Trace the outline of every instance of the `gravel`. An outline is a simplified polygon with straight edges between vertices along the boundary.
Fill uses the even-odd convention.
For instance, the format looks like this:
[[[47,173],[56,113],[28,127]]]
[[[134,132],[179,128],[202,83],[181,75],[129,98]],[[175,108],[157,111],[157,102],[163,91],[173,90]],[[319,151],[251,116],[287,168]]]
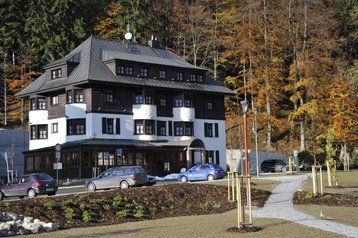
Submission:
[[[308,179],[308,175],[301,175],[297,176],[275,177],[266,178],[272,180],[279,180],[281,183],[273,190],[272,194],[267,201],[263,209],[253,211],[253,218],[278,218],[290,221],[295,223],[314,228],[320,229],[326,231],[335,233],[349,237],[358,237],[358,228],[325,220],[321,219],[305,214],[294,209],[292,201],[293,194],[300,189],[301,184],[304,180]]]

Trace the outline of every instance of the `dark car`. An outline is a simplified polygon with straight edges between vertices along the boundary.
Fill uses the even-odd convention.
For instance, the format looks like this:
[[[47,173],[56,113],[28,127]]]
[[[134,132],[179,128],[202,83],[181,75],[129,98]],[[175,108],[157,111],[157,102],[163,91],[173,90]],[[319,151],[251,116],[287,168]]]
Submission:
[[[203,180],[209,180],[220,179],[224,177],[225,175],[225,171],[219,166],[215,164],[200,164],[193,167],[187,171],[179,173],[178,177],[178,181],[184,183],[188,181]]]
[[[27,196],[30,198],[36,197],[39,194],[55,195],[58,189],[57,182],[49,175],[45,173],[32,173],[34,174],[29,174],[14,178],[11,182],[4,185],[0,186],[0,200],[2,200],[6,197],[17,197],[24,198],[22,197]]]
[[[261,166],[261,170],[264,172],[286,172],[287,170],[287,163],[282,160],[278,159],[274,159],[272,160],[266,160],[262,162]]]
[[[92,192],[96,190],[101,189],[119,188],[124,189],[128,188],[132,186],[137,186],[146,185],[148,182],[147,175],[143,168],[139,166],[124,166],[122,167],[114,167],[107,170],[98,176],[98,177],[87,180],[85,183],[87,190]]]
[[[147,186],[151,186],[155,185],[157,181],[155,176],[147,175]]]

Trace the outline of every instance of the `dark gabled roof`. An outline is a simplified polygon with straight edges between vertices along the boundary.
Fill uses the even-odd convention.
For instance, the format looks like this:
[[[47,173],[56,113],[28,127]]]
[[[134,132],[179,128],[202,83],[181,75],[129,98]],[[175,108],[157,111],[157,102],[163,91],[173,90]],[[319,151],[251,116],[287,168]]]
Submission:
[[[163,65],[184,68],[188,69],[206,71],[205,69],[192,65],[164,48],[153,48],[146,45],[134,43],[124,43],[124,41],[104,39],[98,37],[92,36],[85,41],[66,56],[49,64],[44,67],[46,69],[52,68],[70,62],[74,62],[78,64],[67,78],[50,80],[52,79],[46,79],[46,74],[42,75],[29,86],[16,95],[20,97],[25,97],[35,93],[41,93],[58,90],[70,85],[77,85],[87,83],[91,81],[96,81],[104,83],[114,83],[132,85],[166,88],[179,89],[192,91],[213,92],[231,95],[235,94],[231,90],[215,80],[209,78],[206,84],[185,83],[181,82],[126,77],[114,75],[112,72],[103,62],[108,60],[117,59]]]

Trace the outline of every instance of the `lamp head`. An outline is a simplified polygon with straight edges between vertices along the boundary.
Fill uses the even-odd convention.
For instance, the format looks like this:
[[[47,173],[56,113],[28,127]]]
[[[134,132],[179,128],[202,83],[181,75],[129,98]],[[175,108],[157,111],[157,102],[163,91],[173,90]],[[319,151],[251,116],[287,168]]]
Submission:
[[[248,101],[246,100],[244,100],[240,102],[241,105],[243,110],[243,114],[244,112],[245,116],[248,110]]]

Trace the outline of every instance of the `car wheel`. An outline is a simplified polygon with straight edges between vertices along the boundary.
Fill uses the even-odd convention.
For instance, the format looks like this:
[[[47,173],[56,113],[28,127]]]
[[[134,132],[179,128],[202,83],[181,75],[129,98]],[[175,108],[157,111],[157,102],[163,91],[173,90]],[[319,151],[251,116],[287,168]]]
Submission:
[[[281,170],[283,173],[286,173],[287,170],[286,167],[282,167]]]
[[[209,174],[207,178],[208,180],[209,181],[215,180],[215,177],[214,176],[210,174],[210,176]]]
[[[36,197],[36,193],[35,190],[31,189],[27,191],[29,192],[27,193],[29,198],[33,198]]]
[[[123,189],[128,189],[129,187],[129,185],[127,181],[122,181],[120,184],[120,188]]]
[[[180,179],[182,183],[186,183],[188,180],[186,176],[182,176]]]
[[[87,191],[94,192],[96,189],[96,187],[94,183],[89,183],[87,187]]]
[[[2,201],[5,197],[2,191],[0,191],[0,201]]]

